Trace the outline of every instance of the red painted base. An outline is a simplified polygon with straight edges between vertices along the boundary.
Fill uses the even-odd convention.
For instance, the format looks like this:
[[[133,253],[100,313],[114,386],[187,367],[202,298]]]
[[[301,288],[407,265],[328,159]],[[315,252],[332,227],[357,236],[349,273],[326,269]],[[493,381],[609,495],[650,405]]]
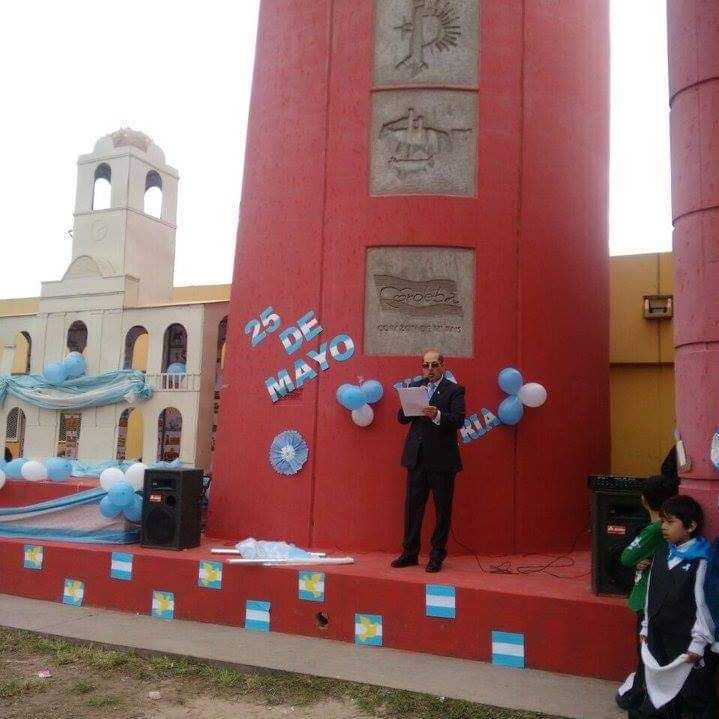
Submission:
[[[0,592],[60,602],[66,577],[85,582],[84,605],[150,614],[153,589],[174,592],[176,618],[244,626],[246,600],[270,601],[271,631],[354,642],[354,613],[378,614],[383,617],[383,646],[491,662],[491,632],[495,630],[524,634],[526,667],[619,680],[631,670],[634,659],[634,618],[622,598],[593,596],[589,589],[589,553],[577,551],[573,568],[555,572],[573,577],[560,579],[544,574],[519,575],[494,574],[481,570],[472,556],[449,557],[441,574],[427,574],[422,566],[396,570],[389,567],[391,556],[377,553],[355,555],[355,565],[317,567],[325,573],[325,602],[301,601],[298,596],[298,568],[224,565],[221,590],[198,587],[198,561],[222,559],[209,551],[211,546],[224,546],[207,539],[201,548],[179,552],[145,549],[135,546],[77,545],[32,541],[45,547],[42,570],[23,569],[23,546],[27,541],[0,539]],[[425,584],[452,584],[456,590],[456,620],[425,616]],[[110,579],[110,560],[112,551],[134,554],[132,581]],[[507,559],[514,566],[542,563],[546,556],[481,559],[485,569]],[[323,629],[318,628],[317,613],[324,612],[329,620]]]

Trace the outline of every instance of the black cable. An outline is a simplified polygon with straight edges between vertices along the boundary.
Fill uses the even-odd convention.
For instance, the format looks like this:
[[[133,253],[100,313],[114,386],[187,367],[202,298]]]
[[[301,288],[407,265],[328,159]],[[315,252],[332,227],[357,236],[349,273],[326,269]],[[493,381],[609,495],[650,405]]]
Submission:
[[[488,569],[483,566],[477,551],[461,542],[455,534],[453,529],[450,529],[453,540],[461,547],[473,555],[481,571],[491,574],[522,575],[541,573],[560,579],[576,579],[589,575],[591,570],[575,575],[561,575],[548,570],[552,568],[559,569],[567,569],[575,565],[575,561],[571,556],[575,550],[579,539],[585,531],[589,530],[589,522],[577,532],[568,552],[560,554],[543,564],[536,564],[520,565],[513,569],[511,560],[506,560],[497,564],[490,565]],[[535,556],[537,552],[523,555],[525,557]]]

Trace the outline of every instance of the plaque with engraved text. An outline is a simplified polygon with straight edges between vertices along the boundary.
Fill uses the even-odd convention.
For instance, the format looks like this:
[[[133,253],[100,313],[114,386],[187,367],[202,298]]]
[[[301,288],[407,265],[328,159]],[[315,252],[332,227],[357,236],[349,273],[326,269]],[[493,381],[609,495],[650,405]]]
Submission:
[[[376,247],[368,249],[366,263],[364,353],[370,355],[418,355],[428,347],[437,346],[450,356],[473,356],[473,316],[475,267],[474,250],[461,248],[419,247]]]

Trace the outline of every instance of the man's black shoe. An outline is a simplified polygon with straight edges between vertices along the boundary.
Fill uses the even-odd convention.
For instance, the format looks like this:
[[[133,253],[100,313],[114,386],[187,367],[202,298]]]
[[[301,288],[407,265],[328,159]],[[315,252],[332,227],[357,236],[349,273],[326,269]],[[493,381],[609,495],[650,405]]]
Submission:
[[[414,566],[418,565],[418,558],[414,556],[402,554],[397,558],[391,562],[391,568],[401,568],[410,566]]]
[[[430,559],[426,567],[426,572],[435,573],[440,571],[442,567],[442,561],[435,559]]]

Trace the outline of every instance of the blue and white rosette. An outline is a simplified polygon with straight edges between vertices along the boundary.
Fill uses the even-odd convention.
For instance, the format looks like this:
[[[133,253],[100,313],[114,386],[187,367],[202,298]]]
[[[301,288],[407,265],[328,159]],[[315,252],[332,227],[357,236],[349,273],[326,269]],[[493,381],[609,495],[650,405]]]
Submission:
[[[270,447],[269,456],[270,464],[277,473],[284,475],[292,475],[297,474],[307,460],[308,456],[308,447],[304,439],[297,430],[285,430],[277,435],[273,440]]]

